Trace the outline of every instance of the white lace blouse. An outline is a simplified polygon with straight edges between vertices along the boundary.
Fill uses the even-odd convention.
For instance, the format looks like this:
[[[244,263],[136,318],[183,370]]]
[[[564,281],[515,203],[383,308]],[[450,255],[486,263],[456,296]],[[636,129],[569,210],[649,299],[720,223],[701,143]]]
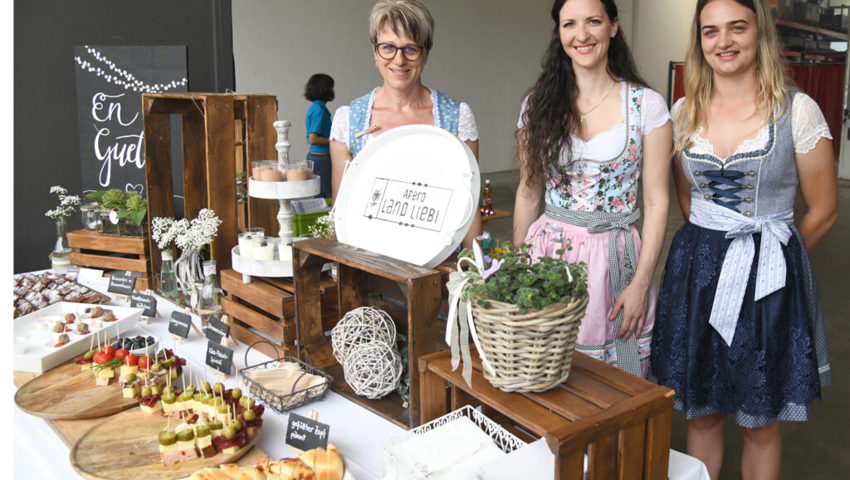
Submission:
[[[458,138],[463,141],[477,141],[479,136],[476,121],[469,105],[464,102],[460,102],[458,117]],[[349,118],[350,106],[346,105],[336,109],[332,123],[330,139],[338,141],[346,145],[349,143]],[[437,97],[434,89],[429,89],[431,93],[430,98],[432,105],[437,105]],[[374,137],[371,133],[366,135],[365,144],[368,144]]]
[[[792,134],[795,153],[805,154],[813,150],[820,139],[825,138],[832,139],[828,125],[817,103],[810,97],[804,93],[798,92],[793,97],[791,109]],[[769,132],[768,125],[764,124],[759,130],[755,137],[746,140],[740,144],[732,155],[760,150],[766,146],[769,139]],[[709,154],[715,156],[713,145],[706,139],[702,137],[703,126],[700,126],[694,134],[693,140],[694,144],[688,149],[697,154]],[[684,98],[680,98],[674,105],[671,111],[672,118],[677,118],[684,105]],[[674,121],[674,139],[677,133],[677,123]]]
[[[620,96],[622,104],[623,121],[610,129],[598,134],[586,142],[575,134],[570,134],[573,154],[571,158],[581,158],[596,161],[602,161],[617,157],[623,151],[624,142],[627,137],[625,117],[628,113],[626,96],[628,91],[626,82],[621,82]],[[665,100],[660,94],[649,88],[644,88],[643,99],[641,103],[641,136],[647,135],[653,130],[665,124],[670,118]],[[523,101],[517,127],[520,129],[524,128],[523,115],[526,111],[527,97]],[[566,152],[562,152],[561,161],[566,164],[570,158]]]

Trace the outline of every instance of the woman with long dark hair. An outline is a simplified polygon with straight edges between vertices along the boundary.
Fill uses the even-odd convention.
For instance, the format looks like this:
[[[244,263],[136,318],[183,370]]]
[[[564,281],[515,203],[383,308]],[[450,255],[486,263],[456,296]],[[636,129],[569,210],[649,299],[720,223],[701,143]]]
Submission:
[[[821,389],[831,382],[819,293],[807,254],[824,236],[837,219],[837,180],[828,127],[815,101],[790,87],[771,15],[764,0],[698,0],[684,74],[686,96],[672,108],[676,128],[674,173],[681,210],[688,222],[674,235],[659,297],[651,365],[654,379],[676,391],[675,406],[688,418],[687,452],[705,462],[712,479],[718,478],[723,459],[724,433],[727,416],[743,428],[742,477],[747,480],[779,478],[782,441],[780,421],[807,421],[811,402],[820,397]],[[793,210],[798,186],[807,208],[795,223]]]
[[[524,101],[518,127],[518,153],[522,175],[515,202],[513,239],[532,244],[532,256],[556,256],[561,248],[566,260],[587,263],[589,303],[578,334],[577,350],[643,377],[647,372],[654,311],[653,274],[663,242],[668,204],[668,188],[672,130],[665,102],[658,93],[648,88],[639,76],[618,21],[614,0],[556,0],[550,12],[554,25],[551,41],[543,59],[543,70]],[[640,217],[636,196],[640,180],[643,188],[643,243],[633,223]]]

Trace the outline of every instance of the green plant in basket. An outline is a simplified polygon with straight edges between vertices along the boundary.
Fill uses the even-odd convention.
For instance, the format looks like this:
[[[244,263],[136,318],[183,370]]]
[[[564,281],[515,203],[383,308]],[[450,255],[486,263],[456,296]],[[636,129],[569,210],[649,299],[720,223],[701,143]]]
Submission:
[[[550,305],[558,303],[568,304],[575,298],[583,296],[587,293],[586,281],[587,277],[584,264],[571,264],[563,259],[563,254],[569,245],[556,251],[558,258],[540,257],[535,263],[529,254],[530,244],[521,244],[516,248],[509,246],[494,258],[482,256],[484,271],[480,273],[482,281],[472,282],[464,293],[466,298],[471,298],[486,309],[491,307],[490,299],[516,305],[521,313],[526,313],[529,309],[538,310]],[[471,258],[475,255],[465,249],[460,255]]]
[[[556,253],[557,257],[531,257],[528,243],[494,250],[493,257],[485,256],[477,244],[473,244],[473,252],[462,250],[458,263],[458,271],[450,273],[447,287],[449,294],[449,309],[445,340],[451,346],[453,369],[463,360],[463,378],[471,385],[472,366],[469,344],[470,336],[480,357],[485,378],[498,388],[507,391],[544,391],[566,380],[578,326],[587,304],[587,276],[585,264],[568,262],[562,257],[572,246],[567,242]]]

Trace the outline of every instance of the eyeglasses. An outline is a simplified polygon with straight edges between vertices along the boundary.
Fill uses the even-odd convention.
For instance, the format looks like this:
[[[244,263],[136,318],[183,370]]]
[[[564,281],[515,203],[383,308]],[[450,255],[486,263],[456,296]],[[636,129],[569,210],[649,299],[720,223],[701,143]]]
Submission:
[[[422,51],[421,47],[414,45],[408,45],[400,47],[389,43],[379,43],[375,45],[375,49],[380,57],[387,60],[392,60],[396,55],[397,51],[401,50],[405,59],[412,61],[418,59]]]

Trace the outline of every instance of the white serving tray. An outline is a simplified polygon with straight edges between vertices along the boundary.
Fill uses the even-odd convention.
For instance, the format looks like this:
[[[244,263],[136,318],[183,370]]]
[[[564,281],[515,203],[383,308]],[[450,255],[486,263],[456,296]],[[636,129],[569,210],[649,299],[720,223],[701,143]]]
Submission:
[[[480,189],[479,169],[475,156],[466,144],[450,133],[436,127],[425,125],[408,125],[392,129],[378,136],[366,146],[348,166],[340,185],[334,208],[334,228],[340,242],[428,268],[433,268],[448,257],[462,241],[477,214]]]
[[[261,260],[244,257],[240,254],[240,250],[238,245],[233,247],[231,251],[232,268],[236,271],[245,275],[263,277],[291,277],[293,274],[292,261],[291,257],[283,259],[279,259],[279,250],[280,238],[274,237],[268,237],[266,240],[274,243],[274,254],[272,260]]]
[[[312,197],[320,193],[321,187],[321,181],[319,176],[315,175],[311,179],[295,181],[282,181],[278,182],[254,180],[252,176],[248,180],[248,188],[249,196],[256,198],[267,199],[295,199]]]
[[[140,318],[143,310],[138,308],[99,305],[105,310],[111,310],[116,320],[112,322],[90,321],[90,333],[83,336],[69,331],[70,341],[63,346],[55,347],[57,334],[53,332],[52,325],[59,321],[64,321],[64,316],[68,313],[76,313],[78,318],[85,317],[85,309],[99,306],[85,303],[59,302],[34,312],[14,319],[14,331],[13,362],[15,371],[42,373],[64,363],[89,350],[94,335],[96,345],[98,332],[102,342],[108,338],[114,338],[120,333],[132,328]]]

